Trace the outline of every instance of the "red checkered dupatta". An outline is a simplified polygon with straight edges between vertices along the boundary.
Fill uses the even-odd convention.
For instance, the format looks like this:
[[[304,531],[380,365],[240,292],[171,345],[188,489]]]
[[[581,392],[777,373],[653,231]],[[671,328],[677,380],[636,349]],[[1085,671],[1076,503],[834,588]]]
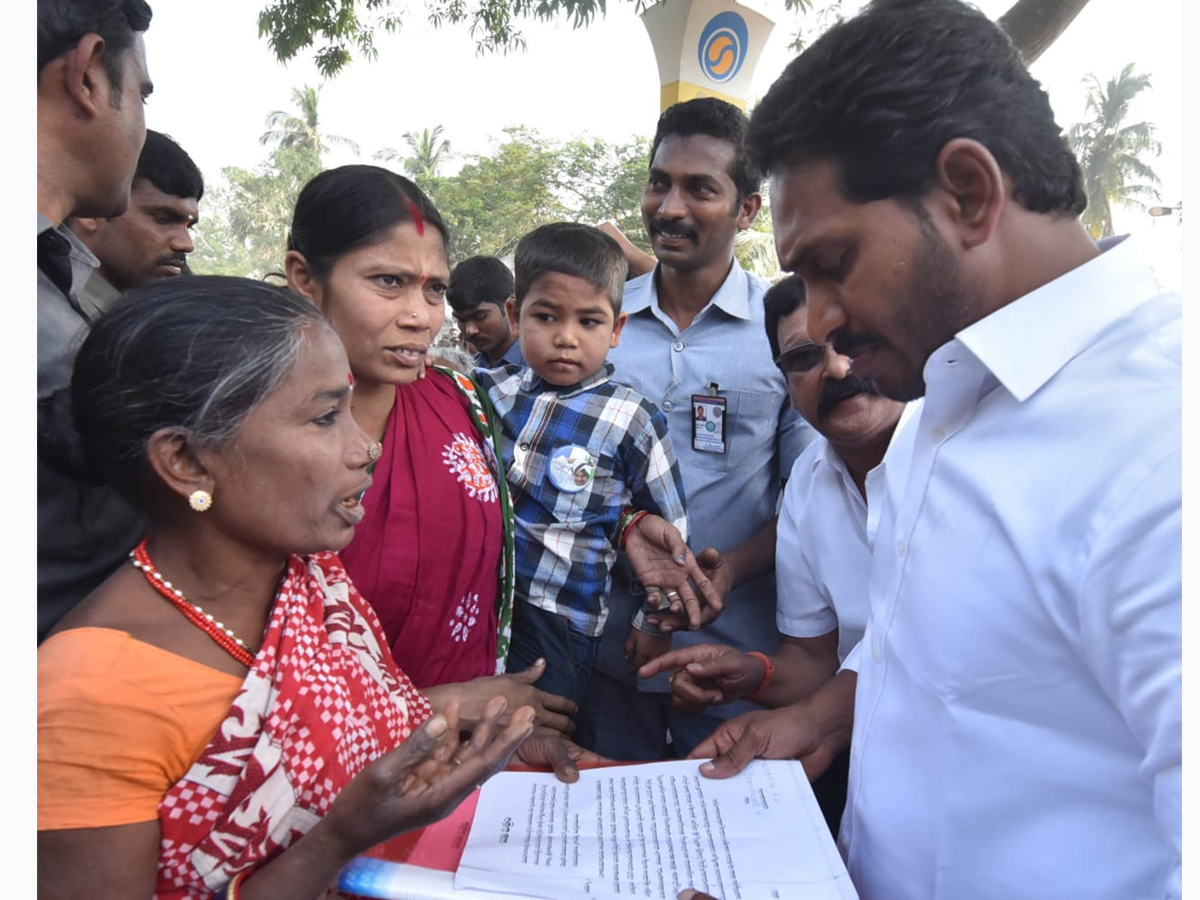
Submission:
[[[155,897],[208,899],[237,873],[259,868],[307,832],[328,810],[341,788],[371,761],[397,746],[432,713],[429,702],[393,663],[374,612],[354,588],[335,554],[324,553],[302,558],[292,555],[272,610],[263,643],[235,701],[210,742],[184,777],[167,792],[159,807],[162,840]]]

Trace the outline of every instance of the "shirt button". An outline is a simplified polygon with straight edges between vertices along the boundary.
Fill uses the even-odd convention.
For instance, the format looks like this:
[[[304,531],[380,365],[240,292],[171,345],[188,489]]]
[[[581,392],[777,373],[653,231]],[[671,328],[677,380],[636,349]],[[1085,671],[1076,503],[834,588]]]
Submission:
[[[945,439],[946,433],[945,428],[938,426],[932,430],[932,436],[935,441],[940,442]]]
[[[676,340],[672,345],[672,349],[677,352],[681,352],[685,346],[683,342]]]
[[[882,654],[880,649],[877,645],[872,648],[872,654],[875,661],[878,662],[882,660]]]
[[[661,409],[666,412],[670,412],[673,408],[674,404],[669,400],[665,400],[661,405]]]
[[[899,556],[904,556],[906,552],[906,543],[902,540],[898,540],[896,543],[896,551]]]
[[[530,444],[526,442],[522,442],[519,446],[522,451],[528,451],[530,448]]]

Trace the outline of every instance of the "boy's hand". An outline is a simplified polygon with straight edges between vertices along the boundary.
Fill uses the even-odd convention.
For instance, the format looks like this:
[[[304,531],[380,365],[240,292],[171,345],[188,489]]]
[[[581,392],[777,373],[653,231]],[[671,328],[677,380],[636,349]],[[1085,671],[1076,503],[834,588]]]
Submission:
[[[671,638],[669,634],[653,635],[632,627],[624,647],[625,658],[630,664],[630,670],[635,671],[642,666],[671,649]]]
[[[724,596],[710,578],[708,572],[687,547],[678,530],[662,517],[653,514],[642,517],[627,533],[624,548],[634,572],[634,577],[643,584],[659,586],[671,607],[660,613],[671,626],[666,630],[686,629],[695,630],[715,619],[723,606]]]
[[[694,558],[688,550],[689,562],[699,567],[704,574],[704,582],[695,582],[702,590],[702,596],[698,601],[688,594],[686,587],[678,589],[681,597],[674,597],[664,589],[671,606],[647,613],[647,622],[667,633],[677,630],[697,630],[709,624],[720,615],[732,586],[732,576],[726,561],[715,548],[707,548]]]

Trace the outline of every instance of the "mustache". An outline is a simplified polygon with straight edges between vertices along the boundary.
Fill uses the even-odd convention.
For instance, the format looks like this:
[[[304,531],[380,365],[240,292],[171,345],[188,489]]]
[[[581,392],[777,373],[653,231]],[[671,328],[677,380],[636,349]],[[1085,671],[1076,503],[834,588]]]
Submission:
[[[843,400],[861,394],[866,394],[870,396],[880,396],[880,391],[873,380],[859,377],[851,374],[842,379],[825,381],[818,402],[817,414],[818,420],[823,420],[834,407]]]
[[[182,268],[186,269],[186,254],[173,254],[158,258],[156,261],[156,266],[171,265],[178,265]]]
[[[651,235],[674,238],[685,238],[694,242],[698,239],[696,229],[674,220],[667,220],[655,217],[648,225],[648,230]]]

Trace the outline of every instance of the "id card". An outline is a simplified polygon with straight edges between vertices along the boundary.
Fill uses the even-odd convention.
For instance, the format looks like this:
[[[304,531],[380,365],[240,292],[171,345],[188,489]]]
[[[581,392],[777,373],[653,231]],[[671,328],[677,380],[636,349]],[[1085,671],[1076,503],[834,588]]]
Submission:
[[[726,450],[726,399],[718,396],[692,395],[691,399],[692,409],[692,443],[694,451],[723,454]]]

